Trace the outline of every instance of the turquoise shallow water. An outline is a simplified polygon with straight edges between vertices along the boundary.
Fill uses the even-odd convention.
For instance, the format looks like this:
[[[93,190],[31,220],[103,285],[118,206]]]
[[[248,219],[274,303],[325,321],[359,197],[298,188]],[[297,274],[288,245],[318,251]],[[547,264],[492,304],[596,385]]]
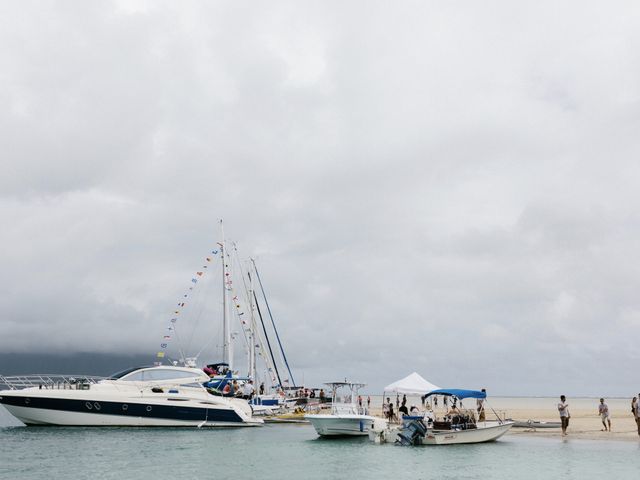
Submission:
[[[282,479],[287,478],[322,479],[362,478],[377,479],[403,478],[418,479],[525,479],[556,478],[581,480],[605,476],[617,479],[636,478],[640,472],[640,446],[634,442],[600,442],[507,436],[495,443],[463,446],[405,448],[392,445],[374,445],[365,438],[329,440],[318,439],[312,427],[305,425],[269,425],[262,428],[243,428],[226,430],[204,429],[18,427],[0,429],[0,479],[17,479],[70,478],[77,479],[201,479],[238,478]]]

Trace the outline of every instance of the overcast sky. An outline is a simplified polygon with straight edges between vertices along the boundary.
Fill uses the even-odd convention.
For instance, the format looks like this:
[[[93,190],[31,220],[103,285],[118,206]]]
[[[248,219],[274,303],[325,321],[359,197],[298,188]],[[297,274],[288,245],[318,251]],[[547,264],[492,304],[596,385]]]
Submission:
[[[38,354],[84,352],[154,354],[175,305],[219,237],[218,218],[224,218],[227,237],[236,241],[243,256],[256,256],[294,373],[308,384],[348,377],[367,382],[375,390],[415,370],[442,387],[486,388],[498,394],[631,394],[639,392],[640,280],[640,5],[636,2],[175,2],[15,2],[0,4],[0,266],[0,351]]]

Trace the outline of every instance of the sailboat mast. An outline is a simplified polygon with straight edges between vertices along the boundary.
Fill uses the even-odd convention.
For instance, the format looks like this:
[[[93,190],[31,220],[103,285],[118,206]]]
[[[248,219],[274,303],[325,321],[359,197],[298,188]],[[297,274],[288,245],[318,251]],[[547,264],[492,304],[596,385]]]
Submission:
[[[222,240],[220,246],[222,266],[222,286],[223,308],[223,356],[222,361],[228,364],[231,371],[232,369],[232,361],[230,353],[231,339],[231,335],[228,315],[227,294],[227,280],[228,276],[226,260],[226,247],[224,234],[223,221],[220,219],[220,224]]]
[[[292,374],[284,351],[275,323],[273,316],[271,312],[264,288],[254,259],[251,259],[253,266],[262,294],[273,328],[280,350],[282,357],[288,372],[291,384],[295,386],[296,384]]]
[[[250,306],[250,317],[251,331],[250,338],[251,342],[250,347],[250,377],[254,380],[254,384],[257,385],[256,350],[256,340],[255,334],[256,330],[255,313],[253,294],[254,287],[253,286],[253,279],[250,275],[250,290],[249,294]]]
[[[258,316],[260,320],[264,334],[265,339],[275,374],[277,378],[279,388],[285,388],[281,380],[271,345],[267,332],[264,321],[257,298],[255,291],[254,290],[253,295]],[[247,274],[251,276],[250,272]]]

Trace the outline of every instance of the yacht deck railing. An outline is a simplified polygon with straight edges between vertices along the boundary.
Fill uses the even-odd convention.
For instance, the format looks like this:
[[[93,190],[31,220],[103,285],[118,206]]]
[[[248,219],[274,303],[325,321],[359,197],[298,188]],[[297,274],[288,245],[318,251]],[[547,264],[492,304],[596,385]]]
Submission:
[[[89,389],[91,385],[95,384],[108,377],[76,375],[50,374],[30,374],[28,375],[4,376],[0,375],[0,390],[4,389],[15,390],[33,387],[37,387],[41,389],[71,389],[84,390]]]

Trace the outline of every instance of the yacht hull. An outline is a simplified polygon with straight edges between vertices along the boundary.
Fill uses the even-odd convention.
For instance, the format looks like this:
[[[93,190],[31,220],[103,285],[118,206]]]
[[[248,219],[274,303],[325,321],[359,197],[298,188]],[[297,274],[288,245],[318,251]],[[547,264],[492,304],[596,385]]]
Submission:
[[[201,402],[185,400],[177,400],[174,405],[166,405],[167,401],[153,401],[156,399],[144,399],[144,404],[131,398],[120,402],[98,400],[94,397],[80,400],[76,399],[35,396],[37,395],[23,396],[11,395],[3,392],[0,401],[11,414],[27,425],[92,426],[154,426],[177,427],[202,426],[221,427],[258,426],[263,424],[262,419],[243,418],[231,407],[216,405],[203,406]]]
[[[305,419],[309,420],[314,427],[319,436],[366,436],[371,428],[375,419],[373,417],[362,415],[306,415]]]

